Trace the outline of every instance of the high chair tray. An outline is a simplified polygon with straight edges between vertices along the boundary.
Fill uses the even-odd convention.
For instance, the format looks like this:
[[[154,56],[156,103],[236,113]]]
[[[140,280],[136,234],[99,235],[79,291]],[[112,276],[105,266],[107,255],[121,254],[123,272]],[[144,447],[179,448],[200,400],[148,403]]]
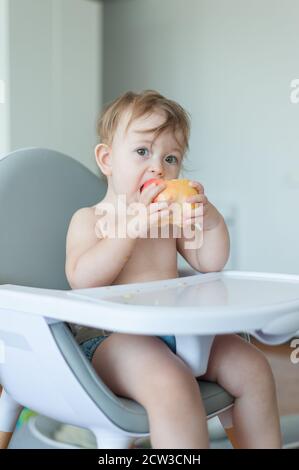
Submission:
[[[291,337],[299,328],[299,276],[283,274],[231,271],[224,271],[216,273],[196,274],[185,277],[159,281],[74,290],[70,295],[84,297],[101,304],[109,305],[111,309],[119,310],[121,318],[125,321],[120,323],[119,327],[129,320],[134,331],[137,317],[142,322],[150,314],[150,324],[146,322],[152,333],[193,334],[208,334],[247,331],[252,333],[265,342],[273,343],[282,339],[281,335]]]
[[[232,271],[224,271],[204,274],[199,273],[172,279],[66,291],[10,285],[0,285],[0,314],[14,310],[29,314],[47,317],[47,321],[63,321],[125,333],[157,335],[167,334],[180,335],[209,335],[227,333],[249,332],[265,343],[278,344],[292,337],[299,329],[299,276],[295,275]]]

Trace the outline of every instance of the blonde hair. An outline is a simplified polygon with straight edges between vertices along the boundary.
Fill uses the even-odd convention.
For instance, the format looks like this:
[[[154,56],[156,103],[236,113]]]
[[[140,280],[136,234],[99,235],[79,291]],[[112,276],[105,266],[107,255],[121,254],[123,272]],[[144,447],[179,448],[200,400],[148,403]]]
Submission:
[[[176,102],[166,98],[154,90],[145,90],[138,94],[131,91],[126,92],[110,103],[105,107],[101,115],[97,124],[97,132],[102,142],[108,145],[112,144],[114,135],[120,120],[124,112],[131,108],[132,112],[130,118],[126,127],[125,132],[127,131],[130,125],[134,120],[143,116],[148,115],[157,110],[162,111],[166,114],[166,118],[163,124],[155,128],[146,130],[154,132],[157,138],[163,131],[170,129],[174,132],[174,137],[177,130],[181,131],[183,138],[183,154],[189,149],[190,123],[190,118],[187,112]],[[180,142],[177,143],[181,146]]]

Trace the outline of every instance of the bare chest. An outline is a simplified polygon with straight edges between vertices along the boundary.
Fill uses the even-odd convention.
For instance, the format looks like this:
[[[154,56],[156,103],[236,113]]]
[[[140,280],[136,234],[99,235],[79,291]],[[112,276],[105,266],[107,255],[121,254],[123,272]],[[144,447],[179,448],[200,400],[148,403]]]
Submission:
[[[178,276],[177,267],[177,256],[176,241],[174,238],[162,239],[149,239],[138,239],[134,249],[130,257],[117,277],[112,284],[119,284],[164,279],[173,278]]]

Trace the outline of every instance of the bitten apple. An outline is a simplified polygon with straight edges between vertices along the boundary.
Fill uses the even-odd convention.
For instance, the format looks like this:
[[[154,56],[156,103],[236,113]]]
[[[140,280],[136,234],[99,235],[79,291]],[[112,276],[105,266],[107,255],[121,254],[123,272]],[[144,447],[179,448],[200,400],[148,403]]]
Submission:
[[[156,185],[162,183],[166,184],[167,187],[163,190],[154,198],[152,202],[172,202],[181,204],[186,203],[186,199],[190,197],[198,194],[197,189],[189,185],[190,179],[175,179],[165,180],[152,178],[148,180],[144,183],[140,189],[141,192],[148,186],[153,183]],[[170,223],[176,223],[181,226],[181,222],[176,216],[175,218],[171,217]],[[190,207],[194,209],[197,205],[192,203]]]

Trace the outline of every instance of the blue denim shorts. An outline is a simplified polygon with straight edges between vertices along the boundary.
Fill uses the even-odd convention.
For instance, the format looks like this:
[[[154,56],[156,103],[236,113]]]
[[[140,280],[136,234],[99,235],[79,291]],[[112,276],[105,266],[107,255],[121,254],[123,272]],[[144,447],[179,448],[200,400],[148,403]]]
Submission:
[[[110,336],[97,336],[81,343],[80,346],[85,354],[89,361],[92,361],[92,358],[95,351],[102,341],[103,341]],[[167,336],[156,336],[159,338],[168,345],[168,346],[172,351],[175,355],[176,353],[176,343],[175,336],[169,336],[165,335]]]

